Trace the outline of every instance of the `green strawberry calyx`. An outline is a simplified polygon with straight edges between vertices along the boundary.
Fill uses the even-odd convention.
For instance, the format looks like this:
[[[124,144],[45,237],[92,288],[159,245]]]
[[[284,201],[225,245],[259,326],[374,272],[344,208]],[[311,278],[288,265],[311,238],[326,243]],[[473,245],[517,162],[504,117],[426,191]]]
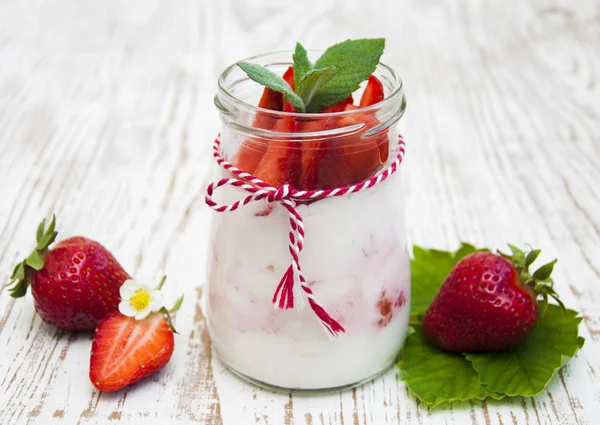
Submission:
[[[512,252],[512,256],[498,251],[498,254],[510,261],[516,269],[520,276],[522,283],[532,289],[536,296],[541,296],[541,300],[537,301],[542,315],[547,311],[549,297],[553,298],[565,312],[566,308],[553,287],[554,282],[551,277],[557,258],[541,266],[532,273],[529,268],[533,262],[537,259],[542,250],[531,248],[526,252],[513,245],[509,244],[508,245]]]
[[[44,258],[50,245],[55,241],[57,234],[55,230],[55,215],[53,214],[49,225],[46,227],[46,221],[44,218],[37,227],[36,236],[36,245],[31,254],[15,266],[9,281],[5,286],[9,286],[13,285],[9,290],[9,294],[15,298],[23,297],[26,293],[31,280],[31,271],[40,271],[44,266]]]

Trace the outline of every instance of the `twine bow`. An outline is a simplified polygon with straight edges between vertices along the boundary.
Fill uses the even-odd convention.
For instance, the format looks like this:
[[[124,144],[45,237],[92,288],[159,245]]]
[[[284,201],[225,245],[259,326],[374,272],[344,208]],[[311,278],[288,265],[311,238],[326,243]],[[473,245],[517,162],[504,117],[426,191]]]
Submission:
[[[221,153],[220,138],[215,139],[213,147],[213,155],[219,165],[228,172],[233,174],[236,178],[223,178],[210,184],[206,190],[205,203],[217,212],[227,212],[236,210],[254,201],[265,200],[269,202],[277,202],[287,210],[289,217],[289,250],[291,262],[275,291],[272,301],[279,309],[301,308],[305,306],[305,298],[327,332],[334,337],[339,333],[345,331],[341,324],[329,315],[318,301],[304,278],[299,260],[299,255],[303,248],[305,233],[303,220],[296,207],[296,201],[303,200],[309,200],[346,195],[367,189],[386,179],[397,170],[404,156],[405,150],[405,141],[399,135],[398,146],[398,154],[392,163],[384,170],[372,177],[356,185],[324,190],[297,190],[286,184],[276,188],[256,177],[236,167],[224,159]],[[218,205],[212,198],[215,190],[224,186],[231,186],[239,188],[248,193],[246,197],[228,205]]]

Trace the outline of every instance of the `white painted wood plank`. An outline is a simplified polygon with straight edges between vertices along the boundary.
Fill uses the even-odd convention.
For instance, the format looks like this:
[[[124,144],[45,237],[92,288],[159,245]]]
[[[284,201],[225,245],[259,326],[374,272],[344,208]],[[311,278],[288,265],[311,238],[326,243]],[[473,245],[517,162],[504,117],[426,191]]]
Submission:
[[[600,30],[597,1],[527,1],[515,3],[466,1],[386,2],[334,1],[281,2],[276,0],[200,2],[143,1],[86,3],[29,1],[0,3],[0,238],[0,272],[4,273],[31,248],[34,227],[43,215],[57,211],[62,237],[84,233],[109,247],[130,273],[153,279],[165,272],[174,288],[185,292],[187,300],[177,318],[178,338],[172,362],[156,376],[123,392],[99,395],[87,381],[90,335],[66,335],[47,326],[35,315],[30,298],[14,301],[0,288],[0,394],[4,407],[0,414],[0,424],[104,423],[110,421],[155,423],[270,424],[594,424],[600,404],[600,232],[599,106]],[[385,58],[404,78],[409,105],[402,127],[409,145],[405,164],[408,220],[413,243],[452,249],[460,239],[499,248],[507,241],[543,246],[545,258],[558,257],[557,286],[568,305],[580,309],[586,317],[582,331],[588,340],[584,349],[536,399],[456,405],[428,411],[408,393],[396,369],[356,390],[316,397],[273,393],[245,384],[224,369],[212,352],[199,301],[205,272],[206,238],[212,214],[203,204],[203,190],[210,176],[210,142],[220,127],[212,100],[219,71],[237,59],[266,51],[291,48],[296,41],[321,49],[344,38],[383,35],[389,40]]]

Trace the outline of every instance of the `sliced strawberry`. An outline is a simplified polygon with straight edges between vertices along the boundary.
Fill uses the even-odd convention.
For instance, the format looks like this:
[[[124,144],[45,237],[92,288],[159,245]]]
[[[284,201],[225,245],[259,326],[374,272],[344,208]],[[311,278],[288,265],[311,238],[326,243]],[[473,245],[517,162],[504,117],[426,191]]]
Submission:
[[[266,143],[254,140],[244,140],[241,145],[236,156],[234,163],[236,166],[244,171],[253,174],[266,151]]]
[[[353,98],[354,97],[350,96],[349,97],[339,102],[334,105],[328,107],[323,110],[322,113],[333,113],[340,112],[344,111],[347,105],[352,105],[353,103]]]
[[[361,130],[344,138],[341,142],[344,146],[345,158],[352,172],[353,178],[352,184],[362,181],[371,176],[380,169],[383,162],[380,157],[380,151],[378,145],[383,142],[382,135],[377,135],[365,138],[364,134],[368,131],[380,123],[373,113],[354,113],[343,117],[339,121],[340,126],[349,126],[359,124],[366,124]],[[354,111],[358,109],[355,105],[347,105],[345,111]],[[385,135],[385,142],[387,142],[387,135]]]
[[[359,107],[363,108],[378,103],[384,99],[384,90],[383,85],[379,79],[373,75],[369,76],[367,85],[364,91],[360,101]]]
[[[266,151],[255,171],[254,175],[260,179],[276,187],[287,183],[295,187],[299,187],[301,167],[301,156],[300,143],[290,140],[284,136],[279,140],[270,140]],[[273,131],[277,132],[288,133],[298,132],[299,127],[299,123],[291,117],[283,117],[278,120]]]
[[[267,143],[260,142],[253,140],[245,140],[241,144],[235,159],[234,164],[239,168],[249,173],[254,173],[267,149]],[[265,87],[258,106],[262,108],[278,111],[294,112],[294,107],[288,102],[284,102],[283,98],[283,94]],[[276,117],[260,112],[256,116],[253,123],[253,127],[270,130],[275,128],[278,121]],[[283,79],[294,89],[294,79],[293,68],[289,67],[283,75]],[[282,131],[276,129],[274,131]]]
[[[294,73],[293,68],[291,65],[285,72],[282,77],[290,86],[293,89],[291,90],[295,90],[294,81]]]
[[[384,98],[384,90],[383,85],[379,79],[372,74],[369,79],[360,101],[360,108],[373,105],[383,100]],[[387,161],[389,154],[389,144],[388,135],[387,132],[378,137],[377,142],[381,162],[384,163]]]
[[[174,348],[174,334],[161,314],[154,314],[143,320],[136,320],[132,317],[126,317],[119,313],[114,313],[104,318],[100,323],[94,335],[90,363],[90,380],[97,389],[103,391],[116,391],[152,375],[165,366],[170,359]]]
[[[340,148],[338,143],[325,139],[319,139],[317,140],[305,141],[302,145],[302,172],[300,188],[304,190],[311,190],[331,188],[337,184],[342,186],[352,183],[347,183],[343,177],[348,174],[348,169],[347,164],[343,164],[343,152]],[[300,131],[305,132],[316,132],[337,127],[337,122],[335,118],[323,116],[325,117],[302,122]],[[344,111],[347,105],[351,105],[353,101],[352,95],[349,97],[323,110],[321,114],[326,114]]]
[[[262,108],[277,111],[281,111],[283,108],[283,94],[279,92],[273,90],[267,87],[266,86],[259,102],[258,106]]]

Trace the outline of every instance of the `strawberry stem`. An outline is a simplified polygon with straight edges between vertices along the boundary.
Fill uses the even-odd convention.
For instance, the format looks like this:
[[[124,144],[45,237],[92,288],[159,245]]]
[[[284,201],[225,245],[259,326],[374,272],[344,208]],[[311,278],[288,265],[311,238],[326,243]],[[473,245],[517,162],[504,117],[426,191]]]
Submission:
[[[159,283],[158,287],[157,285],[157,290],[161,290],[166,280],[166,275],[164,275]]]
[[[537,301],[540,308],[540,314],[543,315],[547,309],[548,303],[548,298],[552,297],[565,312],[566,310],[564,305],[553,288],[554,281],[550,278],[557,260],[556,259],[539,267],[534,273],[529,272],[529,266],[537,259],[541,252],[539,249],[534,249],[528,244],[529,251],[525,252],[513,245],[507,244],[512,252],[512,256],[498,251],[499,254],[511,262],[519,274],[522,283],[530,287],[537,296],[541,296],[541,300]]]
[[[5,286],[15,285],[8,290],[10,295],[15,298],[23,297],[26,293],[28,288],[31,283],[31,276],[32,272],[41,270],[44,266],[44,258],[50,245],[55,241],[57,234],[55,227],[56,219],[53,213],[49,227],[45,227],[46,220],[44,219],[41,221],[36,230],[36,245],[31,254],[15,266],[9,281]]]
[[[173,326],[171,314],[176,312],[181,306],[183,302],[184,296],[182,295],[175,303],[173,307],[170,310],[163,306],[159,311],[163,315],[165,320],[168,324],[171,330],[176,334],[178,333]],[[164,275],[158,285],[156,290],[161,290],[166,280],[166,275]]]

